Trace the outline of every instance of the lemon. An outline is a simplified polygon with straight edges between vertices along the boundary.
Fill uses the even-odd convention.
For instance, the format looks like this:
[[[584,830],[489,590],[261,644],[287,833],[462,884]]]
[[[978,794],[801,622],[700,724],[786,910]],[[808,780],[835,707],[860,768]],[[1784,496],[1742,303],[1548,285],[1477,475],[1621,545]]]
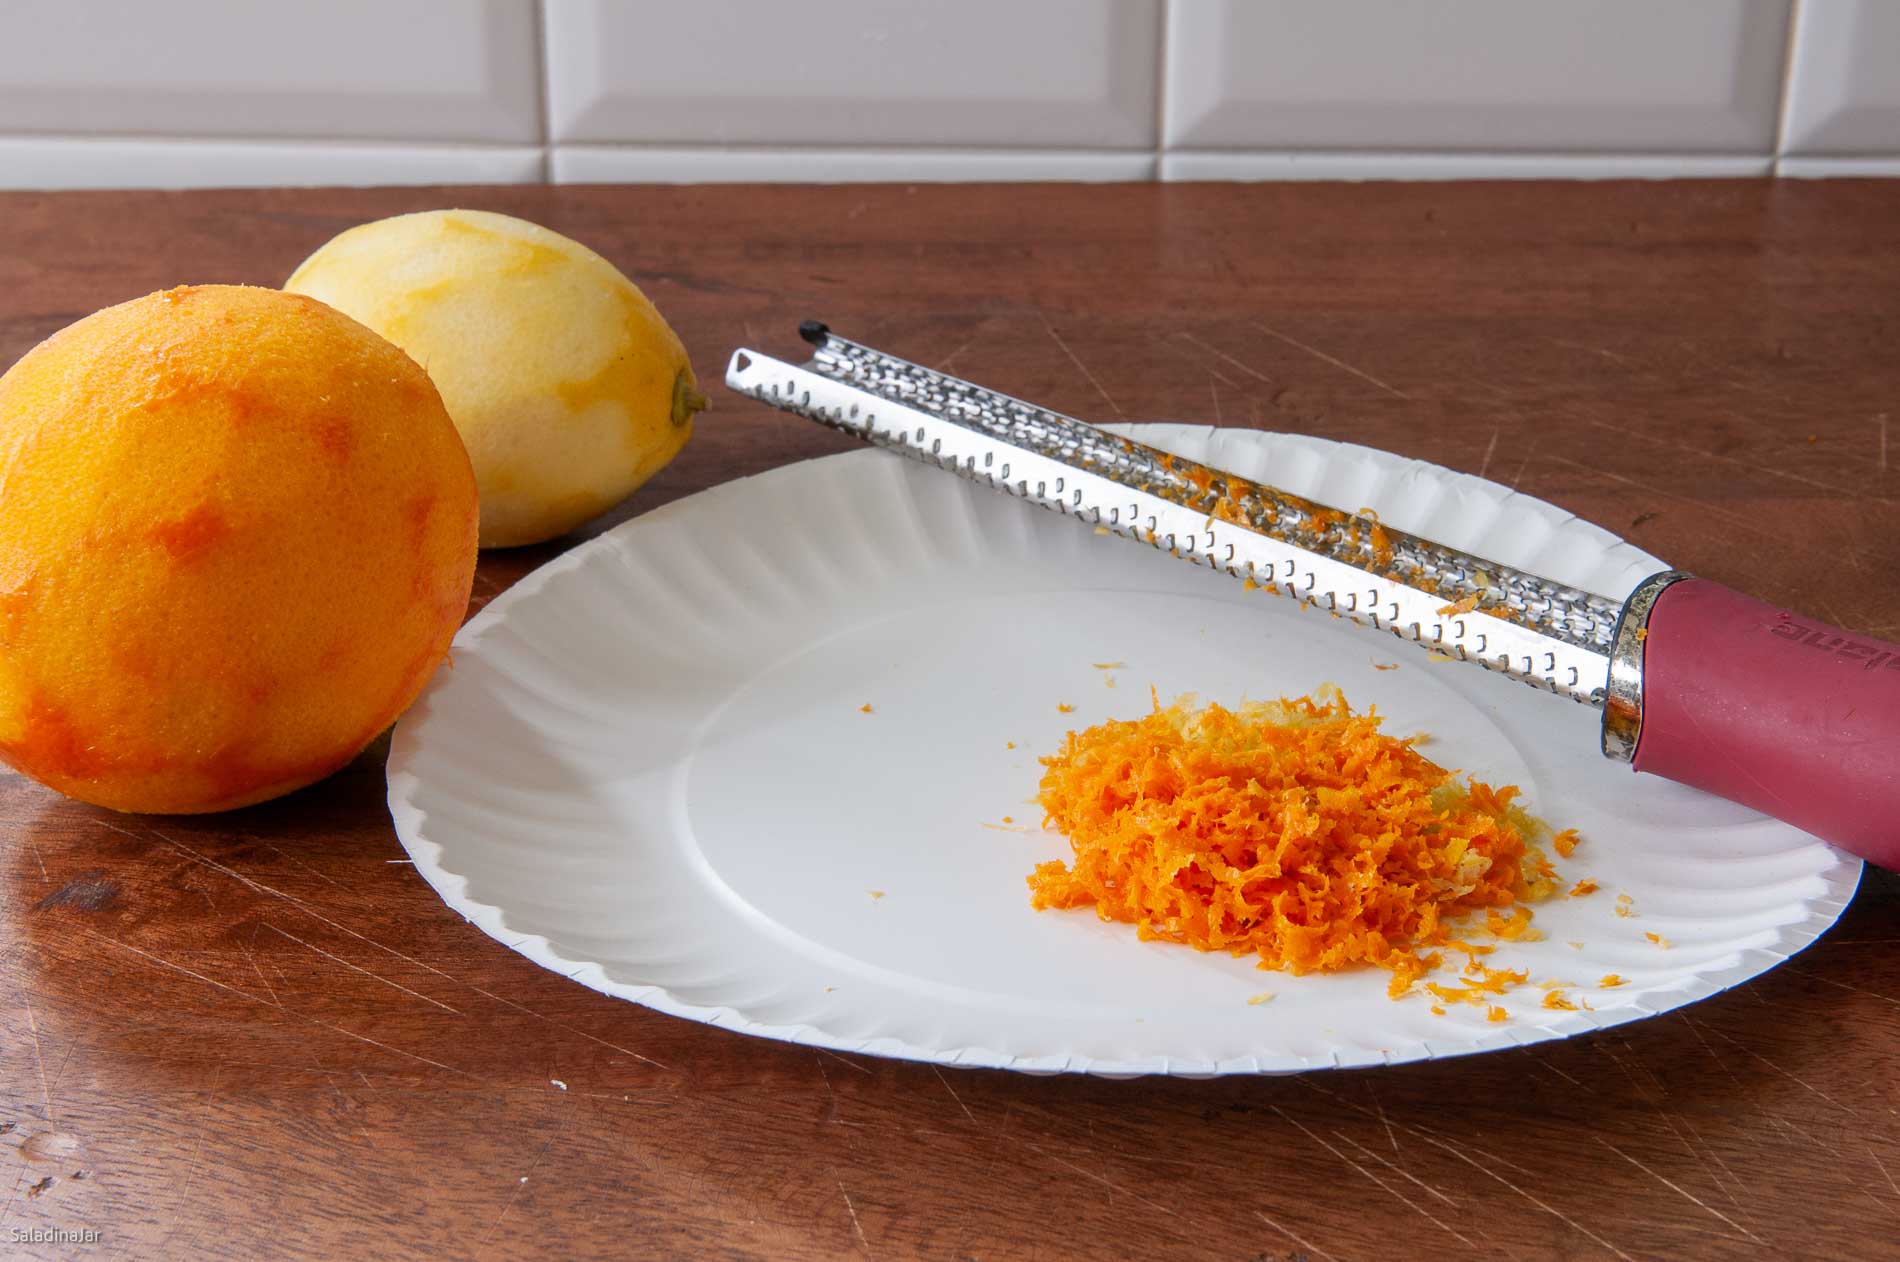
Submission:
[[[0,379],[0,758],[67,795],[126,812],[201,812],[235,807],[288,792],[341,768],[409,705],[442,659],[467,607],[476,552],[477,498],[470,462],[429,377],[393,344],[316,300],[255,287],[200,286],[161,292],[90,315],[34,348]]]
[[[348,229],[317,250],[291,275],[285,289],[318,298],[355,318],[403,348],[429,372],[469,450],[480,491],[482,546],[503,547],[534,543],[566,533],[629,495],[673,458],[690,436],[693,413],[705,406],[682,343],[642,292],[607,260],[564,236],[518,218],[482,211],[442,210],[397,216]]]

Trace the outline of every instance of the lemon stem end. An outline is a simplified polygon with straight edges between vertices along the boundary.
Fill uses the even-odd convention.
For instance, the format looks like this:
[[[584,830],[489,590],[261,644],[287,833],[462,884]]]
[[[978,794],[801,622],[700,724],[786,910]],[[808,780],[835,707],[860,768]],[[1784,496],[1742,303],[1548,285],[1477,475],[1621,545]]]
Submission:
[[[674,385],[671,418],[674,424],[681,426],[689,423],[694,414],[710,407],[710,399],[697,389],[690,368],[682,368],[676,376]]]

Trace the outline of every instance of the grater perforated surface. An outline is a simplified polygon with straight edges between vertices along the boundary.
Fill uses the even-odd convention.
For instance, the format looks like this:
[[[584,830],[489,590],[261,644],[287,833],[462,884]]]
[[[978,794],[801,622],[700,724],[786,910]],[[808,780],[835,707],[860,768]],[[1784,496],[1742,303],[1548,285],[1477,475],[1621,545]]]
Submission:
[[[808,324],[801,330],[816,349],[812,361],[799,367],[744,348],[733,353],[726,384],[741,393],[987,485],[1328,612],[1590,705],[1603,705],[1619,603],[1381,525],[1372,515],[1342,511],[1170,455],[1055,412],[894,357]]]

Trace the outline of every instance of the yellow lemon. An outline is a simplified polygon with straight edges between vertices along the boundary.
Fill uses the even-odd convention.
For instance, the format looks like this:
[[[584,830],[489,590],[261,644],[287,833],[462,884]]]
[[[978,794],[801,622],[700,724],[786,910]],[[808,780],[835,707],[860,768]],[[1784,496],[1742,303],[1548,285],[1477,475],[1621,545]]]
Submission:
[[[470,452],[481,496],[481,545],[501,547],[534,543],[563,534],[626,497],[672,459],[690,436],[693,413],[705,406],[681,342],[643,293],[607,260],[564,236],[525,221],[488,211],[446,210],[403,215],[357,226],[327,242],[292,274],[285,289],[318,298],[364,323],[406,350],[429,372]]]
[[[161,292],[90,315],[34,348],[0,379],[0,758],[67,795],[126,812],[202,812],[236,807],[297,789],[343,766],[409,705],[443,657],[467,607],[476,552],[477,500],[470,462],[429,377],[394,345],[321,302],[268,289],[208,285]]]

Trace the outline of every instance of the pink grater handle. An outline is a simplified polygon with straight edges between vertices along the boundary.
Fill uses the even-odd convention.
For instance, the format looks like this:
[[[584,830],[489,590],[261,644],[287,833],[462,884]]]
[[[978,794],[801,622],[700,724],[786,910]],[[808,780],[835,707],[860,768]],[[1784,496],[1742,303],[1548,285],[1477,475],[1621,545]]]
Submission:
[[[1900,646],[1860,636],[1764,603],[1705,579],[1685,578],[1663,587],[1649,612],[1642,644],[1642,725],[1632,761],[1636,769],[1716,793],[1788,822],[1883,867],[1900,870]]]

